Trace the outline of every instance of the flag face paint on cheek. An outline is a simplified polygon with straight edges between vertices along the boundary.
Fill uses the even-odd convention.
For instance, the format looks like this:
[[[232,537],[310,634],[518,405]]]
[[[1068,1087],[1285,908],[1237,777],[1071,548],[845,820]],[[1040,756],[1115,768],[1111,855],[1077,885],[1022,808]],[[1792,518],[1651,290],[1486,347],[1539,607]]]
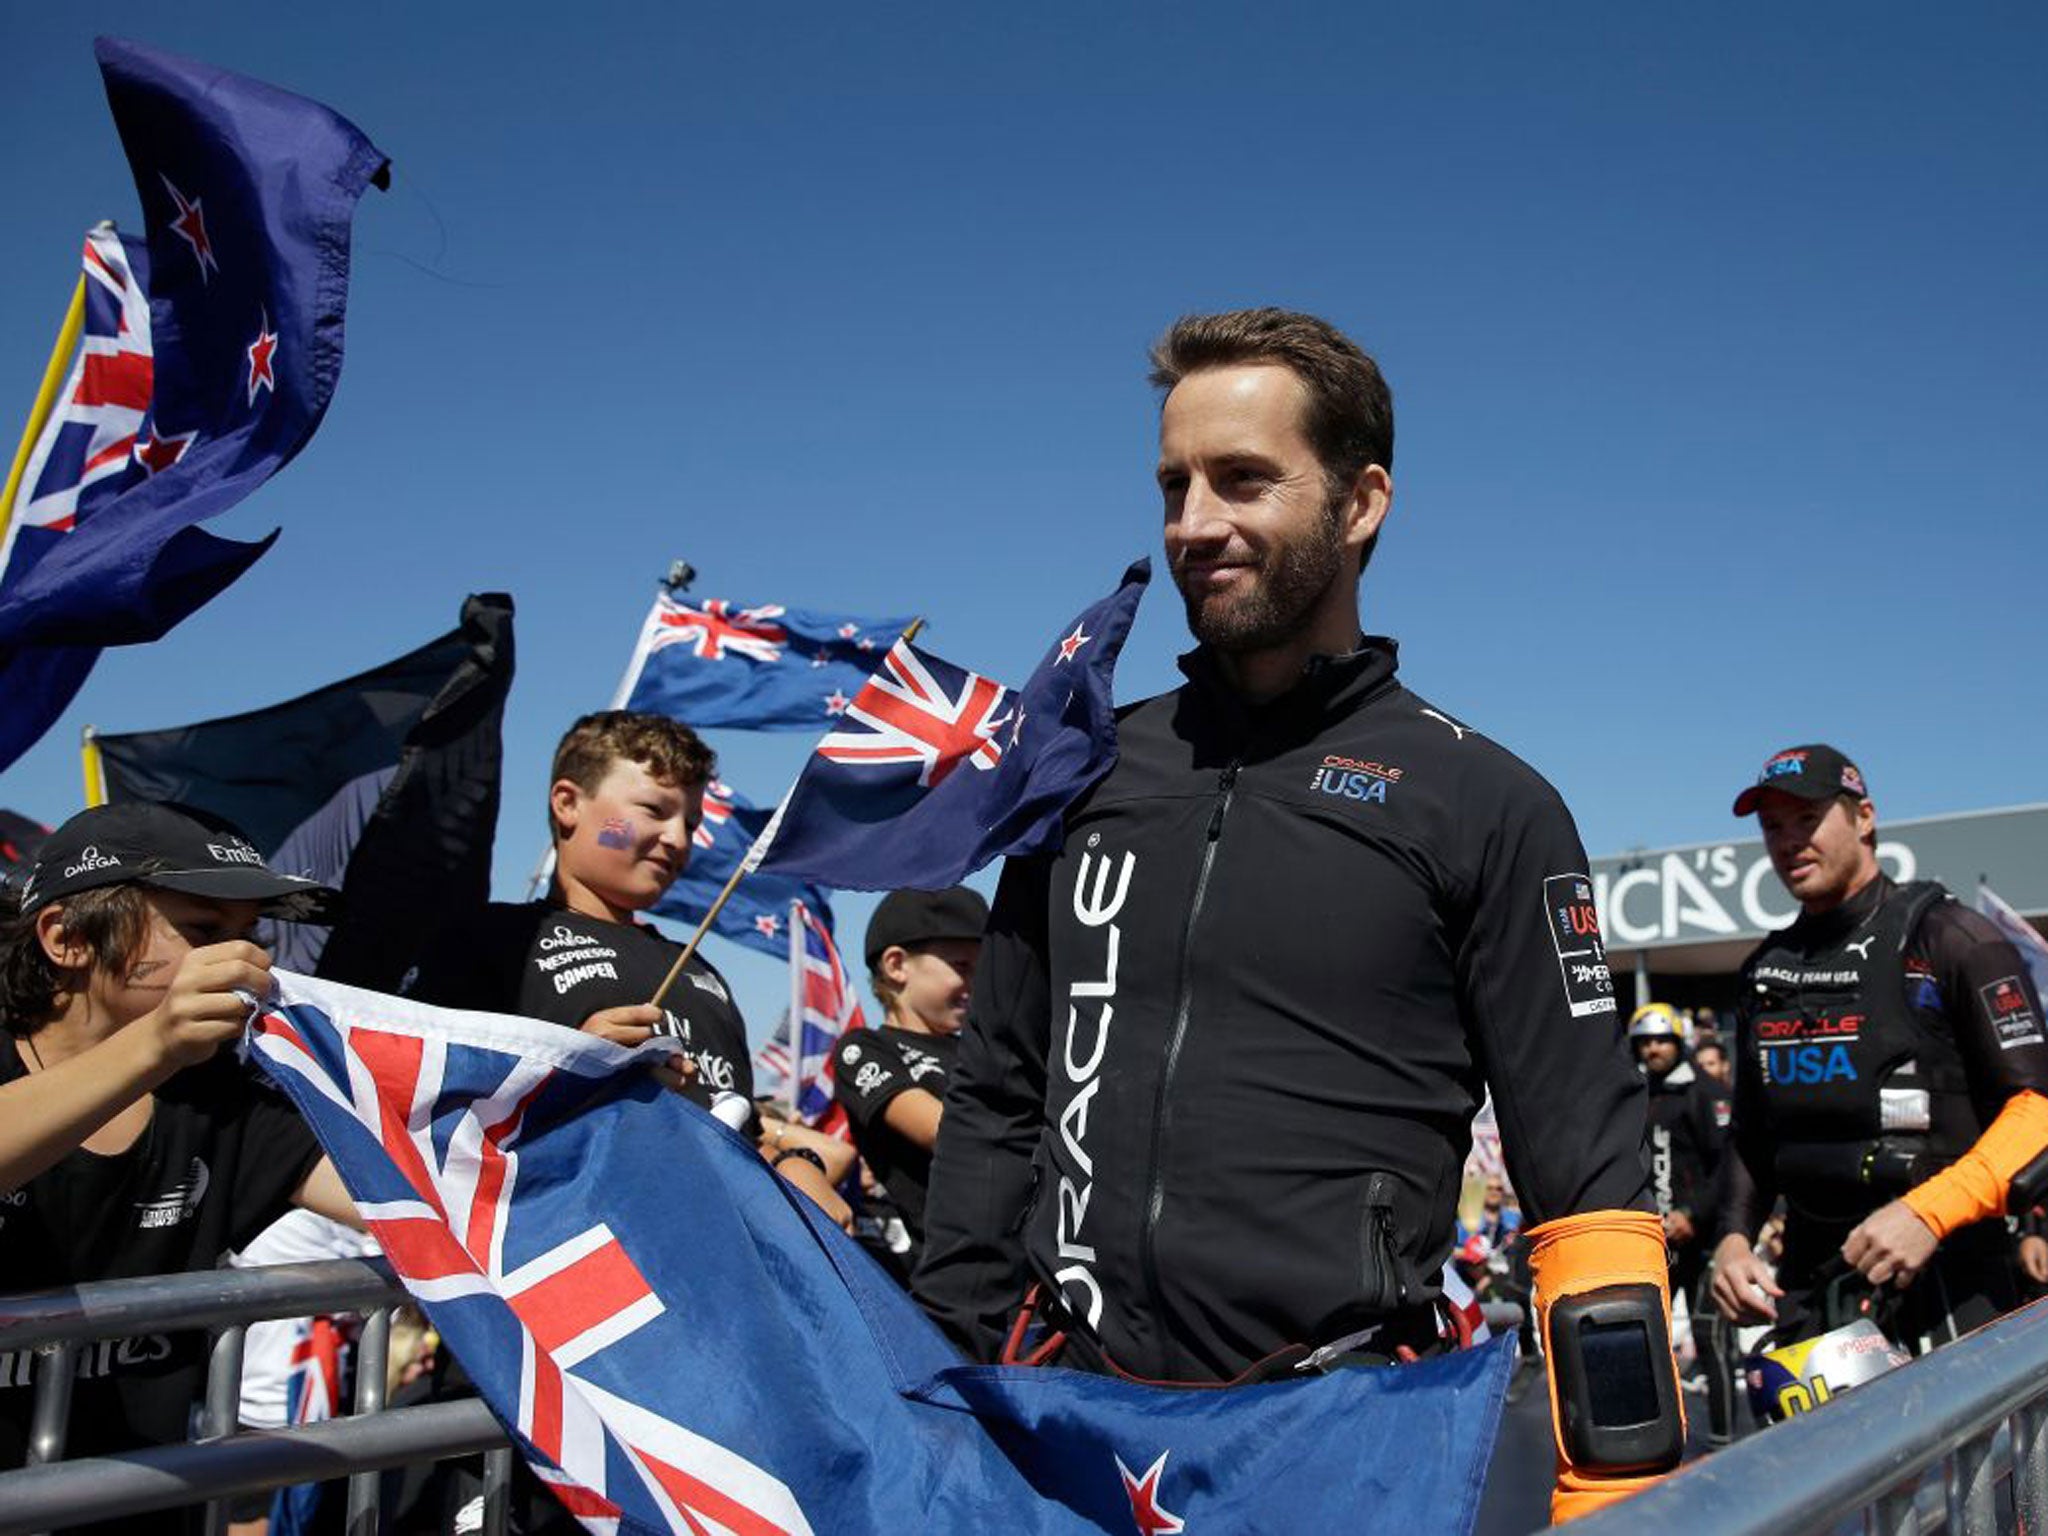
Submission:
[[[631,820],[622,818],[609,818],[602,825],[596,839],[598,846],[609,849],[624,850],[632,847],[637,837],[637,828]]]

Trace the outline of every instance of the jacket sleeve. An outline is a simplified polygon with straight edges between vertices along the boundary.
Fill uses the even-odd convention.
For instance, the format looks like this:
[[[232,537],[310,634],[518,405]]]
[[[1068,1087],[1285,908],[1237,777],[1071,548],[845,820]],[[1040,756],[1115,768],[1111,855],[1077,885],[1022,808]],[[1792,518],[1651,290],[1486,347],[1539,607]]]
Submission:
[[[1002,875],[977,963],[969,1019],[947,1088],[927,1201],[925,1249],[913,1281],[913,1293],[930,1316],[972,1358],[991,1362],[999,1356],[1010,1320],[1029,1285],[1021,1228],[1032,1193],[1034,1159],[1043,1124],[1050,1017],[1047,942],[1050,859],[1010,859]]]
[[[1495,1103],[1510,1175],[1531,1225],[1582,1212],[1622,1209],[1652,1210],[1645,1157],[1646,1094],[1630,1059],[1597,922],[1586,856],[1569,812],[1551,787],[1530,774],[1514,785],[1496,816],[1482,820],[1470,914],[1456,962],[1462,1003]]]
[[[1756,1052],[1752,1049],[1753,1023],[1747,1011],[1737,1022],[1732,1057],[1735,1069],[1731,1132],[1723,1151],[1722,1189],[1715,1241],[1737,1233],[1753,1244],[1771,1213],[1777,1198],[1774,1163],[1766,1121]],[[1749,993],[1748,970],[1744,969],[1744,992]]]
[[[1946,1016],[1968,1080],[1972,1102],[1980,1120],[1988,1124],[2013,1094],[2026,1089],[2048,1096],[2048,1039],[2044,1039],[2042,1004],[2026,962],[2014,946],[1988,919],[1954,901],[1945,901],[1927,913],[1917,940],[1938,979]]]

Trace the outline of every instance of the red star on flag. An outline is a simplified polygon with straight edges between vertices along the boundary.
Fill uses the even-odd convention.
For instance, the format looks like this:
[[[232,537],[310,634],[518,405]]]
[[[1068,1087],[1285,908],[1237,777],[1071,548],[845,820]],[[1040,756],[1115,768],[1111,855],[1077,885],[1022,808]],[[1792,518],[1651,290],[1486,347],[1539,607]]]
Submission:
[[[832,716],[843,714],[851,701],[843,692],[835,689],[832,693],[826,696],[825,701],[826,712]]]
[[[854,639],[858,634],[858,626],[850,622],[841,625],[836,633],[843,639]]]
[[[771,914],[762,914],[753,920],[755,928],[766,937],[773,938],[778,936],[781,926],[781,919]]]
[[[1136,1476],[1121,1462],[1121,1457],[1114,1458],[1122,1478],[1124,1489],[1130,1501],[1134,1525],[1141,1536],[1172,1536],[1185,1530],[1185,1520],[1160,1506],[1158,1484],[1170,1452],[1163,1452],[1141,1478]]]
[[[1090,642],[1094,637],[1085,635],[1081,625],[1077,623],[1075,632],[1059,641],[1060,654],[1055,664],[1063,664],[1072,660],[1082,646]]]
[[[248,402],[252,407],[259,390],[271,390],[274,394],[275,384],[273,368],[273,357],[278,344],[278,336],[268,328],[266,313],[257,338],[246,348],[249,360]]]
[[[152,427],[146,440],[138,438],[134,451],[135,458],[144,468],[151,477],[175,465],[185,454],[197,434],[190,432],[163,437],[159,436]]]
[[[159,174],[178,210],[178,215],[168,227],[190,246],[199,265],[203,283],[208,279],[209,271],[218,271],[218,265],[204,221],[202,201],[198,199],[188,200],[170,181],[167,175]]]

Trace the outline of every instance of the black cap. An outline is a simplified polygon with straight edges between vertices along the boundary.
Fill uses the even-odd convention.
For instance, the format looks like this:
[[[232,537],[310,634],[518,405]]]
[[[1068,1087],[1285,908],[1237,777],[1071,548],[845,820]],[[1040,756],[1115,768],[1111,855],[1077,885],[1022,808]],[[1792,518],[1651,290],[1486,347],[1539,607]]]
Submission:
[[[871,919],[865,937],[865,959],[871,971],[884,950],[892,946],[911,947],[918,944],[951,939],[981,939],[989,915],[985,899],[971,888],[957,886],[942,891],[898,890],[884,897]]]
[[[40,844],[19,903],[24,913],[89,889],[130,882],[222,900],[252,900],[262,903],[264,915],[295,921],[329,921],[339,894],[314,880],[272,872],[241,831],[225,820],[188,807],[137,801],[90,808],[69,819]]]
[[[1742,791],[1733,802],[1733,814],[1739,817],[1754,813],[1762,790],[1776,790],[1809,800],[1823,800],[1846,794],[1862,799],[1869,798],[1862,772],[1844,754],[1826,744],[1807,744],[1778,751],[1764,763],[1755,783]]]

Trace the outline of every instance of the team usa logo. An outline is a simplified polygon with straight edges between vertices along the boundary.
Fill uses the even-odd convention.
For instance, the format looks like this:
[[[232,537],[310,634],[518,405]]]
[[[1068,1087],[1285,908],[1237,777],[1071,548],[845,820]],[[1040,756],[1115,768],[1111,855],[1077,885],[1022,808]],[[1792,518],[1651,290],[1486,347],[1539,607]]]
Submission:
[[[1374,761],[1360,760],[1337,754],[1329,754],[1313,772],[1309,784],[1310,790],[1363,803],[1370,802],[1385,803],[1391,786],[1399,782],[1404,770]]]
[[[1544,904],[1558,958],[1569,1010],[1573,1018],[1612,1014],[1617,1010],[1613,985],[1590,881],[1582,873],[1548,876],[1543,883]]]
[[[2019,978],[2015,975],[1999,979],[1979,989],[1985,1013],[1997,1034],[2002,1050],[2029,1044],[2042,1044],[2044,1037],[2033,1007]]]
[[[1804,772],[1808,755],[1803,751],[1787,751],[1778,754],[1767,760],[1760,775],[1761,781],[1799,775]]]

